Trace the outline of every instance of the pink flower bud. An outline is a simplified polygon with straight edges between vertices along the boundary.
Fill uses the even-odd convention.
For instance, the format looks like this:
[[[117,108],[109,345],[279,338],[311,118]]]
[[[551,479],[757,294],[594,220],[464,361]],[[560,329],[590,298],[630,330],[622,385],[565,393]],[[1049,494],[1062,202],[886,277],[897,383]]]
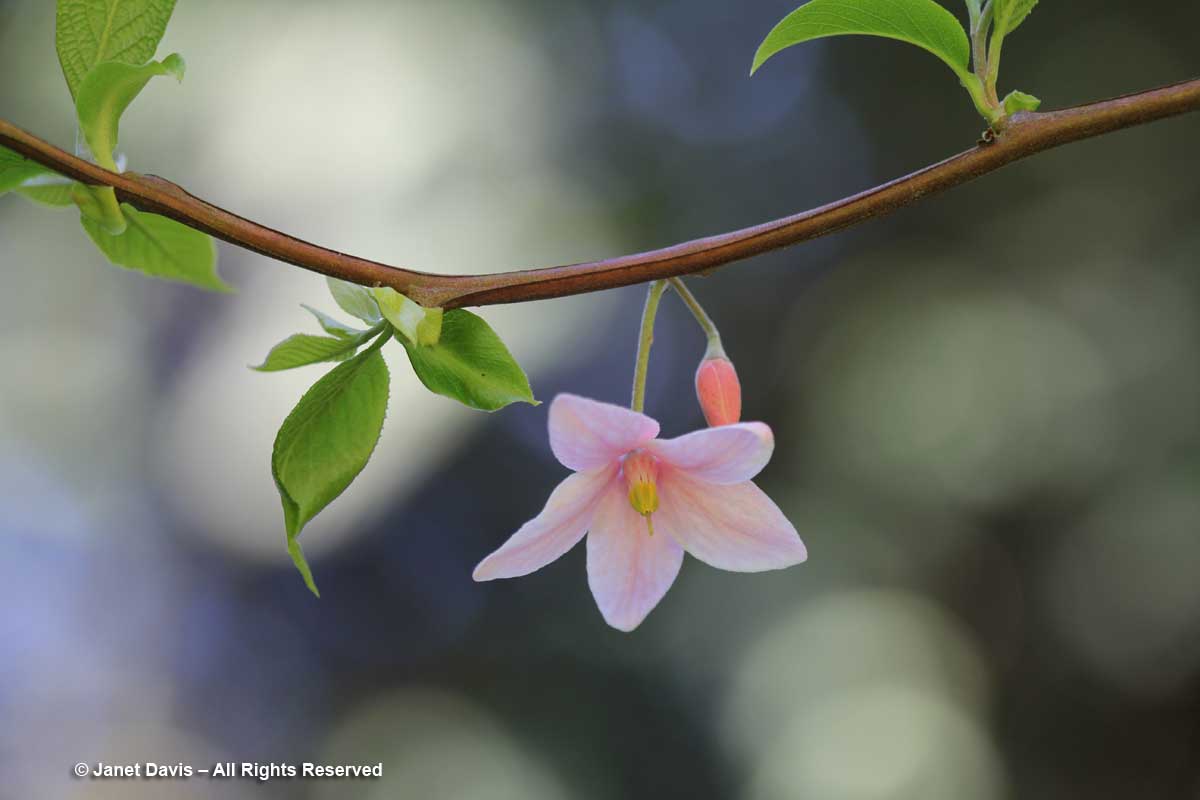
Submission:
[[[733,363],[727,358],[721,356],[707,358],[702,361],[696,373],[695,380],[697,396],[707,422],[712,427],[736,423],[740,421],[741,409],[741,392],[740,385]]]

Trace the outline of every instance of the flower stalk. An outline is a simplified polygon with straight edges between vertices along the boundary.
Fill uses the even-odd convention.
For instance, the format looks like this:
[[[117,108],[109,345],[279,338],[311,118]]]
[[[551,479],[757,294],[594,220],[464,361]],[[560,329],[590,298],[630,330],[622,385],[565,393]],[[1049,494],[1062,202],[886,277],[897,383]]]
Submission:
[[[718,329],[692,292],[680,278],[670,278],[671,286],[676,292],[691,312],[696,321],[707,337],[707,349],[704,358],[725,358],[725,353]]]
[[[632,393],[631,409],[638,412],[644,411],[645,393],[651,347],[653,343],[655,321],[662,296],[668,285],[667,280],[659,280],[652,283],[648,291],[642,317]]]

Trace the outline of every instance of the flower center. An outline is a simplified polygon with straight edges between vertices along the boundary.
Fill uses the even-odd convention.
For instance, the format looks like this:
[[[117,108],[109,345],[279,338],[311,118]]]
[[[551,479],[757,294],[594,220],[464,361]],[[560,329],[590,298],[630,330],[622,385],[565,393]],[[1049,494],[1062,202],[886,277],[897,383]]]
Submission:
[[[658,510],[659,502],[656,485],[656,479],[658,472],[658,462],[654,456],[643,450],[636,450],[626,456],[623,466],[623,472],[628,488],[629,502],[635,511],[645,517],[650,536],[654,533],[651,515]]]

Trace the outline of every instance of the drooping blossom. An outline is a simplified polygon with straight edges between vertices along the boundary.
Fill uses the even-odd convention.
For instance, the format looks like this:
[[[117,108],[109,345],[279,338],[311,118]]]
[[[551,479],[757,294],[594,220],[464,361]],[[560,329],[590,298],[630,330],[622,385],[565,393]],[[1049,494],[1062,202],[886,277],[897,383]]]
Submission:
[[[700,364],[695,375],[695,387],[698,400],[708,425],[714,427],[740,422],[741,408],[741,392],[740,383],[733,363],[722,354],[705,358]]]
[[[663,597],[679,573],[684,551],[715,567],[742,573],[784,568],[805,561],[806,550],[797,533],[780,510],[752,481],[769,460],[775,443],[769,426],[755,421],[700,430],[669,440],[658,439],[659,423],[642,413],[564,393],[554,399],[549,412],[550,447],[559,461],[574,472],[553,491],[543,511],[479,564],[473,574],[476,581],[517,577],[531,573],[559,558],[587,534],[587,568],[589,585],[605,621],[622,631],[634,630]]]

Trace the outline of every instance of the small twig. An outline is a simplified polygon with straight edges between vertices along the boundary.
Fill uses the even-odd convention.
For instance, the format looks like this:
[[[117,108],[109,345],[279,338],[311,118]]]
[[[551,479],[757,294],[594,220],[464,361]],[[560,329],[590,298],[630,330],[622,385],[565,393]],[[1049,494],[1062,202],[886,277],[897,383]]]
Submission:
[[[816,238],[891,212],[1048,149],[1200,109],[1200,79],[1055,112],[1014,114],[997,140],[891,182],[815,209],[760,225],[644,253],[580,264],[483,275],[438,275],[394,267],[323,248],[252,222],[201,200],[167,180],[133,173],[115,174],[76,157],[0,119],[0,144],[68,177],[90,184],[112,186],[120,199],[144,211],[161,214],[236,245],[309,270],[369,286],[390,286],[425,306],[449,308],[529,301],[587,293],[696,273]]]

